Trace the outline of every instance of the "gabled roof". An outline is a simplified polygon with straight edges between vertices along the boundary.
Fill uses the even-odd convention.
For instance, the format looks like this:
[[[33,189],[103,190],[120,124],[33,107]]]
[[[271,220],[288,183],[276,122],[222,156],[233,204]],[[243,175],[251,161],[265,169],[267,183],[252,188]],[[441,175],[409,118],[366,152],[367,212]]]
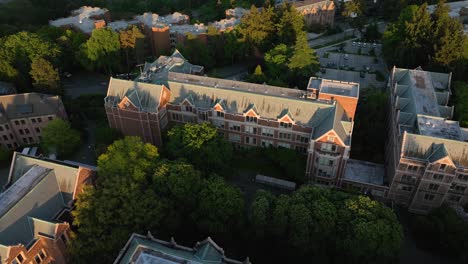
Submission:
[[[224,254],[224,250],[220,247],[209,237],[203,241],[196,243],[195,247],[192,248],[178,245],[172,237],[170,241],[159,240],[153,237],[150,232],[145,236],[133,233],[130,238],[115,260],[113,264],[126,264],[130,263],[147,264],[161,263],[194,264],[251,264],[248,258],[243,262],[227,258]]]
[[[259,115],[257,108],[255,105],[256,104],[251,104],[244,110],[244,114],[246,114],[250,111],[252,111],[257,115]]]
[[[425,161],[432,162],[439,160],[447,155],[453,161],[456,166],[464,167],[468,167],[468,142],[459,141],[422,135],[408,133],[404,132],[402,147],[402,152],[404,157],[420,159]]]
[[[45,160],[25,155],[15,152],[13,158],[9,175],[9,186],[4,192],[0,194],[0,248],[13,245],[22,244],[26,246],[37,238],[38,235],[54,237],[57,223],[54,219],[60,211],[69,206],[74,194],[78,175],[78,170],[77,166],[65,165],[61,162]],[[6,258],[6,252],[0,251],[0,259]]]
[[[313,138],[314,140],[319,138],[329,131],[333,130],[345,145],[350,145],[351,135],[352,123],[349,119],[344,110],[340,104],[336,103],[334,109],[327,114],[314,129]]]
[[[6,115],[7,119],[23,118],[32,116],[45,115],[49,115],[56,114],[63,105],[61,100],[59,96],[54,95],[50,95],[38,93],[24,93],[22,94],[17,94],[0,96],[0,108]]]
[[[294,121],[293,115],[290,113],[289,109],[285,109],[279,114],[280,115],[276,118],[281,119],[286,116],[287,116],[292,120]]]
[[[126,96],[136,106],[142,111],[149,112],[155,112],[158,108],[159,104],[159,100],[162,90],[162,86],[139,82],[111,78],[109,84],[106,98],[105,99],[105,103],[110,105],[115,106]]]

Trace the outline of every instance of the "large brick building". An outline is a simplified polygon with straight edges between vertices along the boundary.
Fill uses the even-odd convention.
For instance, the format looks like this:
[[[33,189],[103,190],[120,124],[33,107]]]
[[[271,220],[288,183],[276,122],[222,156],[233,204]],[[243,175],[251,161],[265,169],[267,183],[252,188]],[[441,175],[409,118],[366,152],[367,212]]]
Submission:
[[[48,95],[37,93],[20,94],[0,96],[0,144],[4,147],[10,149],[16,149],[19,145],[34,144],[40,143],[41,138],[41,130],[52,120],[58,118],[67,119],[67,115],[63,104],[59,96]]]
[[[245,146],[275,146],[293,149],[308,155],[306,173],[309,179],[324,184],[340,184],[350,152],[354,113],[359,94],[359,84],[311,78],[307,91],[199,76],[195,74],[204,72],[202,67],[189,64],[177,50],[171,57],[163,57],[151,65],[146,65],[144,73],[135,82],[111,78],[105,102],[105,107],[110,127],[117,129],[125,135],[140,136],[144,141],[159,145],[163,144],[161,134],[168,126],[168,122],[179,123],[196,123],[209,122],[218,128],[219,133],[234,144]]]
[[[62,162],[36,158],[15,152],[12,161],[10,172],[7,178],[1,177],[3,186],[0,195],[0,262],[8,264],[33,263],[67,263],[66,244],[69,239],[70,225],[64,220],[72,208],[77,195],[82,192],[83,186],[89,182],[94,173],[94,168],[70,165]]]
[[[450,120],[453,114],[453,107],[448,106],[451,93],[450,88],[451,74],[447,74],[424,71],[420,68],[413,70],[393,68],[389,79],[390,95],[390,108],[388,120],[388,140],[386,148],[386,173],[389,185],[388,197],[398,203],[408,206],[409,210],[413,212],[424,213],[444,203],[460,206],[468,203],[468,129],[461,128],[458,122]]]
[[[188,247],[177,244],[173,238],[169,241],[160,240],[152,236],[150,232],[145,236],[133,233],[124,247],[120,252],[119,256],[115,259],[114,264],[126,264],[130,263],[147,264],[155,264],[159,263],[172,264],[182,264],[186,263],[201,264],[251,264],[248,258],[244,261],[239,261],[226,257],[223,249],[219,246],[209,237],[202,241],[196,243],[194,247]]]

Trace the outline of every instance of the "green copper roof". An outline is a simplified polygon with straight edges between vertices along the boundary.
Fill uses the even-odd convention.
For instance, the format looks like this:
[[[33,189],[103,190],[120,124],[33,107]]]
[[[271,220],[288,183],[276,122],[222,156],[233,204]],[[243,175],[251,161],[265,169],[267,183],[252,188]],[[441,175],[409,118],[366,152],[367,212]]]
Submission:
[[[156,239],[150,235],[152,234],[148,232],[148,236],[144,236],[136,234],[132,234],[132,235],[122,251],[114,262],[114,264],[126,264],[130,263],[147,264],[151,264],[155,263],[160,264],[246,264],[250,263],[248,259],[244,262],[238,261],[225,257],[223,249],[218,246],[211,238],[208,238],[203,241],[199,242],[192,248],[181,246],[176,243],[172,238],[171,241],[165,241]]]

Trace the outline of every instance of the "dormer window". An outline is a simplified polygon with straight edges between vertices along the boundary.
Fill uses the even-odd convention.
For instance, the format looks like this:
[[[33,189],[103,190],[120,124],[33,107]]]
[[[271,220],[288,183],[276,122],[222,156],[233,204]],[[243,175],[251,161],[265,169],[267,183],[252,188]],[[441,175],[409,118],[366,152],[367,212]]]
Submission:
[[[249,122],[257,123],[257,117],[250,116],[246,116],[246,121]]]
[[[328,136],[327,139],[328,142],[334,142],[335,140],[335,136]]]
[[[193,107],[188,105],[185,106],[185,111],[188,112],[193,112]]]
[[[291,128],[292,127],[292,123],[286,122],[280,122],[280,126],[284,128]]]
[[[446,164],[440,164],[439,170],[444,171],[446,168]]]
[[[220,111],[216,111],[216,115],[217,117],[221,117],[224,118],[224,112]]]

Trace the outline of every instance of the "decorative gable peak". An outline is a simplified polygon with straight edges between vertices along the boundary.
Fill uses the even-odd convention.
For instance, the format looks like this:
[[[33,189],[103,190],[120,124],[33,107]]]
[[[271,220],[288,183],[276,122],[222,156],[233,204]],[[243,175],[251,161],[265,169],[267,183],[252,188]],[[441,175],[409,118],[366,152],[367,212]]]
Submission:
[[[255,105],[256,104],[250,104],[244,112],[244,116],[246,116],[259,117],[259,114]]]
[[[277,118],[278,118],[278,122],[290,123],[294,123],[295,122],[293,116],[290,112],[289,109],[284,109]]]
[[[226,107],[225,108],[224,100],[222,99],[218,99],[216,100],[215,100],[213,108],[216,111],[225,111]]]

